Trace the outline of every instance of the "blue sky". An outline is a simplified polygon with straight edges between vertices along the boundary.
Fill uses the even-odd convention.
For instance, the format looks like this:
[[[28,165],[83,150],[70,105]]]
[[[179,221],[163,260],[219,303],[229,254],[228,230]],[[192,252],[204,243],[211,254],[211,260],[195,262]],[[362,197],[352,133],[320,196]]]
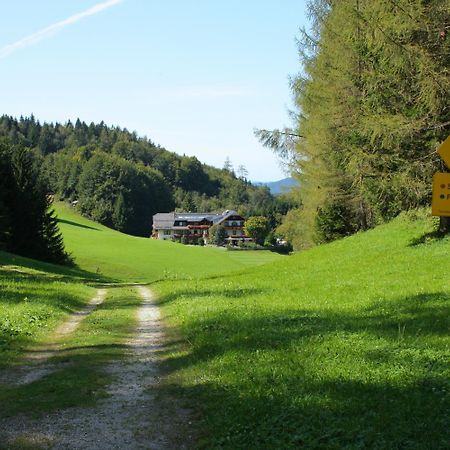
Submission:
[[[292,106],[288,77],[300,71],[295,41],[299,28],[305,24],[305,1],[300,0],[50,0],[17,0],[3,3],[0,18],[0,113],[16,116],[33,114],[42,121],[65,121],[79,118],[87,122],[104,120],[108,125],[118,125],[146,136],[168,149],[177,153],[197,156],[202,162],[222,167],[227,155],[235,167],[242,164],[246,167],[252,180],[270,181],[284,177],[276,158],[269,150],[262,147],[253,135],[253,128],[277,128],[290,124],[288,109]]]

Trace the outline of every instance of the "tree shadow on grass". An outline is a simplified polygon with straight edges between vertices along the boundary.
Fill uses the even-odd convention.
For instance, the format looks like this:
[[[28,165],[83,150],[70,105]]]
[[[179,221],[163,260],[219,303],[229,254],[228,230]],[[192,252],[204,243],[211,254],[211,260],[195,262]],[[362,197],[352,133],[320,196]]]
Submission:
[[[388,382],[384,384],[338,379],[323,381],[304,378],[300,383],[286,382],[286,392],[270,385],[243,392],[239,386],[223,386],[213,383],[204,383],[193,386],[163,385],[158,388],[162,395],[176,395],[198,405],[201,420],[199,424],[202,441],[197,448],[240,450],[247,449],[383,449],[447,449],[450,436],[448,425],[448,403],[442,402],[442,391],[448,384],[443,378],[423,377],[408,385],[398,386]]]
[[[161,389],[186,397],[202,416],[203,448],[247,449],[302,448],[440,449],[448,448],[450,437],[448,425],[450,408],[448,368],[443,340],[449,331],[450,297],[449,292],[436,292],[376,302],[358,313],[315,309],[295,309],[265,313],[255,311],[250,315],[241,309],[234,313],[222,310],[215,316],[191,322],[182,330],[190,343],[179,350],[162,350],[163,368],[169,374],[185,370],[196,373],[196,378],[182,384],[161,385]],[[355,363],[350,363],[352,351],[355,355]]]
[[[102,231],[98,228],[97,228],[90,226],[67,220],[63,219],[57,219],[58,223],[62,223],[73,226],[91,230],[100,231]]]
[[[434,243],[443,239],[450,236],[450,234],[449,233],[445,233],[438,230],[434,230],[436,231],[428,232],[416,238],[412,239],[408,245],[410,247],[414,247],[425,244],[429,244]]]
[[[26,278],[30,280],[39,280],[73,282],[104,283],[114,283],[118,281],[105,276],[100,273],[93,273],[80,268],[76,265],[70,266],[57,265],[24,257],[1,251],[0,252],[0,278],[10,277],[11,278]],[[32,269],[27,272],[26,269]]]
[[[245,314],[243,308],[233,312],[222,311],[213,317],[190,322],[189,329],[185,330],[190,341],[195,342],[195,352],[185,357],[189,361],[206,361],[228,352],[240,351],[251,352],[259,350],[275,350],[290,349],[293,345],[313,339],[322,340],[328,336],[340,335],[344,339],[367,333],[376,339],[382,339],[392,344],[397,344],[407,339],[416,340],[422,336],[431,336],[442,337],[447,336],[450,328],[450,292],[436,292],[391,300],[377,301],[357,314],[346,312],[327,312],[311,309],[291,309],[270,313],[253,311],[251,315]],[[168,301],[175,301],[178,295],[183,299],[201,297],[200,292],[182,292],[177,294],[168,294]],[[231,296],[238,296],[240,290],[231,290]],[[262,290],[251,291],[252,295],[263,294]],[[207,289],[204,296],[213,295]],[[166,297],[162,297],[161,304],[166,303]]]
[[[106,395],[106,387],[110,381],[109,377],[102,372],[99,362],[111,359],[106,348],[104,353],[90,349],[85,350],[91,354],[79,355],[75,364],[63,365],[39,379],[30,383],[18,385],[0,385],[0,418],[10,417],[19,414],[25,414],[37,417],[44,413],[66,408],[78,406],[93,406],[98,399]],[[94,352],[98,359],[93,358]]]
[[[249,296],[254,296],[261,295],[267,292],[269,289],[253,288],[238,288],[234,289],[224,289],[223,291],[200,289],[202,290],[191,290],[174,292],[157,299],[158,306],[168,304],[181,298],[186,299],[193,300],[196,298],[211,297],[212,300],[217,301],[217,298],[221,299],[224,298],[238,299],[240,298],[244,299]]]
[[[51,343],[35,346],[30,336],[25,336],[21,343],[26,350],[26,358],[20,359],[20,365],[7,367],[0,383],[0,419],[21,414],[38,416],[48,412],[73,407],[93,406],[99,398],[106,396],[106,389],[112,379],[104,370],[105,365],[123,358],[131,347],[127,343],[132,336],[133,330],[128,321],[119,322],[112,326],[109,320],[96,321],[95,333],[78,336],[70,335]],[[21,384],[12,384],[23,379],[23,375],[31,374],[32,381]],[[129,309],[137,305],[126,303],[117,305],[115,309]],[[35,371],[43,370],[35,379]],[[104,309],[102,303],[97,310]],[[96,336],[102,336],[101,342]]]

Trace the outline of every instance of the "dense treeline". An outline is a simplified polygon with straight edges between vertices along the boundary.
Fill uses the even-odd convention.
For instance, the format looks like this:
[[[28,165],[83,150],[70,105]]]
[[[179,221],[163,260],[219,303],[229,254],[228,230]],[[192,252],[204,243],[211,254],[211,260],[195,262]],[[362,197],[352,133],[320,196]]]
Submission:
[[[302,32],[299,43],[302,72],[292,80],[292,85],[297,111],[296,127],[289,133],[258,133],[263,142],[284,152],[294,136],[295,144],[287,149],[301,185],[299,193],[303,207],[289,213],[282,228],[295,243],[298,248],[344,236],[391,218],[403,210],[429,204],[432,173],[444,169],[434,149],[449,135],[450,117],[449,93],[450,89],[450,0],[311,0],[309,6],[313,30]]]
[[[17,119],[3,115],[0,119],[0,136],[7,136],[12,142],[31,149],[40,161],[40,173],[55,194],[61,199],[73,201],[77,200],[80,211],[85,215],[106,225],[127,233],[143,236],[150,235],[152,215],[158,212],[167,212],[175,209],[187,211],[218,211],[226,209],[237,209],[243,215],[265,215],[270,217],[274,227],[289,207],[289,201],[271,195],[267,188],[253,186],[243,177],[237,177],[230,165],[222,170],[203,164],[195,157],[181,156],[166,150],[145,137],[141,138],[125,129],[107,126],[103,123],[89,125],[79,120],[74,123],[58,124],[41,124],[33,116]]]
[[[4,249],[21,255],[58,263],[68,263],[70,259],[64,250],[62,238],[57,225],[57,221],[50,207],[51,200],[48,194],[48,187],[40,176],[38,162],[31,151],[19,145],[13,145],[5,138],[0,138],[0,249]]]

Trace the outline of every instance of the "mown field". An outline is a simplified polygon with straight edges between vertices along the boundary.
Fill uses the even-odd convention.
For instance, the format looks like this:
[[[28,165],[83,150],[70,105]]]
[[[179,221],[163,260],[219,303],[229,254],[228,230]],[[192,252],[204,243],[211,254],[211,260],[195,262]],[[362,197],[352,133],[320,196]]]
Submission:
[[[403,215],[387,225],[294,256],[279,262],[209,279],[158,283],[154,287],[167,322],[175,335],[183,338],[183,344],[176,344],[165,354],[165,367],[169,377],[165,388],[184,397],[195,406],[201,418],[202,440],[198,446],[209,449],[292,449],[297,448],[444,449],[450,446],[450,326],[450,237],[439,239],[432,233],[432,220],[419,212],[418,217]]]
[[[77,215],[74,211],[62,204],[57,204],[56,208],[67,249],[74,257],[78,266],[84,270],[101,275],[114,281],[129,282],[153,282],[160,279],[196,278],[211,275],[215,275],[237,270],[242,268],[282,259],[285,257],[268,251],[229,252],[223,249],[208,247],[187,246],[170,242],[129,236],[110,229]]]

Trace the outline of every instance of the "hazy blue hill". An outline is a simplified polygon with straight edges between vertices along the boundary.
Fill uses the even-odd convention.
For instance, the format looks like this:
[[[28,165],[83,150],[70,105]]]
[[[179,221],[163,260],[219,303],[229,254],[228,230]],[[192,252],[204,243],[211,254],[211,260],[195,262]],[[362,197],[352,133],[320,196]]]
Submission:
[[[273,195],[277,195],[289,191],[293,187],[297,186],[298,182],[292,177],[288,177],[281,180],[270,182],[254,182],[255,185],[260,186],[267,186],[270,190]]]

